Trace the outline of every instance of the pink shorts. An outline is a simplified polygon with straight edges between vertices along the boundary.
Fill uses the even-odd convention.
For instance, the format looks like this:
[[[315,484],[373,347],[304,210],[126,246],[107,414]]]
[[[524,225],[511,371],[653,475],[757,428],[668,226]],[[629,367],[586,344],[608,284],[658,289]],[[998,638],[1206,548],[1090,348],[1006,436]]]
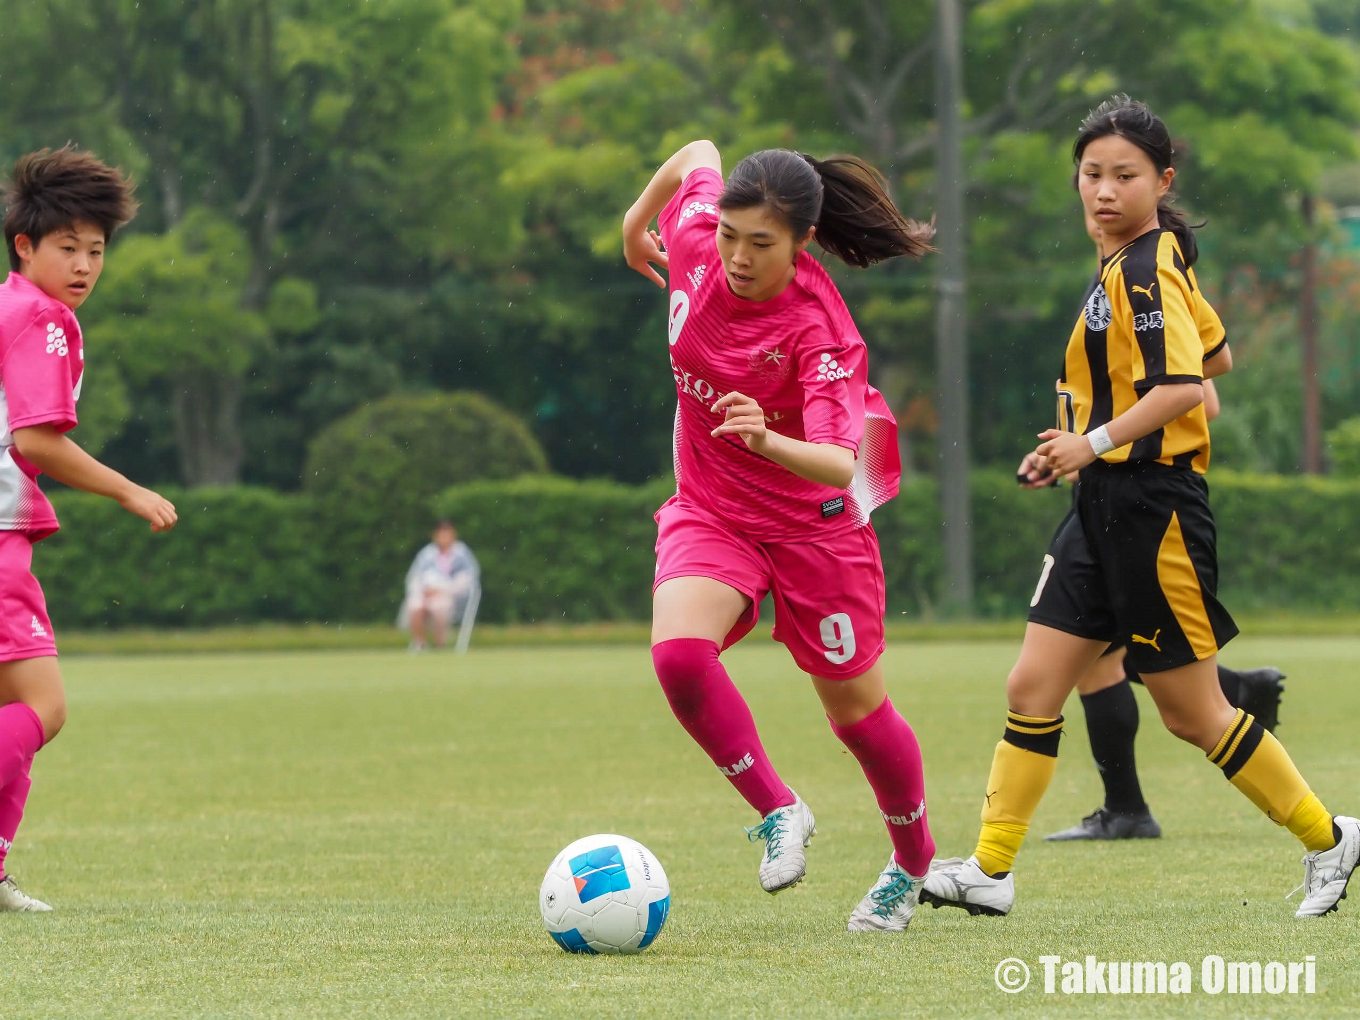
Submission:
[[[46,656],[55,656],[57,652],[42,590],[32,571],[32,543],[26,533],[15,531],[0,531],[0,663]]]
[[[747,595],[753,603],[724,640],[724,649],[744,637],[757,623],[760,603],[767,593],[773,594],[775,610],[774,638],[787,646],[799,668],[817,677],[849,679],[870,670],[884,650],[885,585],[877,537],[870,525],[832,535],[816,543],[759,543],[743,535],[707,511],[674,497],[658,510],[657,568],[653,589],[676,577],[699,576],[717,580]]]

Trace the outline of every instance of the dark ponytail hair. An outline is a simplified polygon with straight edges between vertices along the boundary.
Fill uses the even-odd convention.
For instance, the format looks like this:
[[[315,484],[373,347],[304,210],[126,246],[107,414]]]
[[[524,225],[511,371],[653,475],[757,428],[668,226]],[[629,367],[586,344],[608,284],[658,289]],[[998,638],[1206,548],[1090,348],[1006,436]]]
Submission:
[[[720,209],[738,209],[765,206],[791,229],[795,240],[803,238],[811,227],[816,226],[815,240],[827,251],[853,266],[861,268],[904,254],[918,258],[932,249],[928,243],[934,227],[905,218],[888,196],[886,182],[876,169],[854,156],[835,156],[819,161],[808,155],[782,149],[769,149],[747,156],[732,171],[718,204]]]
[[[1082,123],[1073,150],[1073,163],[1079,166],[1085,147],[1099,138],[1116,135],[1136,145],[1149,157],[1159,174],[1174,165],[1173,159],[1177,154],[1166,125],[1145,104],[1120,93],[1112,97],[1090,112]],[[1184,211],[1174,206],[1172,189],[1159,200],[1157,209],[1160,226],[1175,233],[1187,267],[1193,265],[1198,255],[1198,245],[1193,231],[1203,226],[1204,222],[1192,225]]]

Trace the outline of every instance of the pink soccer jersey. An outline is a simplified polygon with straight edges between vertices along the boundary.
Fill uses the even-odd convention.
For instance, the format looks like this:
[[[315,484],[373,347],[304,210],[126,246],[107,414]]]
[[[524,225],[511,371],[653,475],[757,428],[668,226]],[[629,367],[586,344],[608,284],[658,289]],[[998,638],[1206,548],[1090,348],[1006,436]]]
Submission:
[[[692,171],[659,217],[660,231],[669,256],[669,351],[678,397],[674,436],[674,464],[679,498],[704,507],[760,541],[808,541],[832,532],[864,525],[873,509],[895,496],[901,475],[895,423],[881,395],[868,384],[866,348],[838,291],[818,261],[805,251],[799,256],[795,280],[776,297],[761,303],[737,298],[728,287],[716,243],[721,176],[707,168]],[[755,399],[766,413],[768,428],[794,439],[840,445],[857,452],[854,479],[847,489],[839,490],[807,480],[751,450],[739,436],[710,436],[723,418],[709,409],[720,396],[735,390]]]
[[[81,388],[84,360],[81,332],[73,311],[21,275],[12,271],[0,289],[0,412],[3,416],[3,432],[0,436],[0,530],[25,532],[34,542],[59,530],[55,512],[35,480],[39,470],[21,456],[14,445],[13,430],[47,423],[64,433],[77,425],[76,404]]]

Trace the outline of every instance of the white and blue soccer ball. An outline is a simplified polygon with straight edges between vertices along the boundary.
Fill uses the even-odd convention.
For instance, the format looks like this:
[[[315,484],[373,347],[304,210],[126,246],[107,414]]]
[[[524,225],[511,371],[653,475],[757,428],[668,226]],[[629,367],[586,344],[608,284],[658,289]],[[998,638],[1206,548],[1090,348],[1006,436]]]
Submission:
[[[561,851],[548,869],[540,889],[540,911],[548,931],[560,947],[570,953],[603,954],[636,954],[650,945],[660,933],[670,908],[669,884],[663,868],[652,853],[636,841],[614,834],[599,834],[576,840]]]

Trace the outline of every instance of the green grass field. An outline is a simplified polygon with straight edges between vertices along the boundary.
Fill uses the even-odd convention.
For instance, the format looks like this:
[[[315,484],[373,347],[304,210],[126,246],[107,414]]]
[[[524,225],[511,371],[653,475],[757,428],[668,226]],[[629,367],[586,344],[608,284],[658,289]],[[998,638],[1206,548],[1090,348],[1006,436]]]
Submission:
[[[848,935],[844,921],[885,860],[890,846],[860,769],[828,731],[811,690],[776,644],[752,640],[725,656],[754,709],[773,759],[819,817],[807,881],[775,899],[757,887],[758,848],[745,843],[746,808],[673,720],[653,679],[643,646],[481,650],[465,658],[362,652],[66,660],[72,716],[64,734],[39,756],[28,815],[9,862],[26,889],[58,906],[52,915],[0,915],[0,1009],[6,1017],[880,1016],[885,1017],[1339,1017],[1360,1015],[1360,897],[1321,921],[1295,922],[1284,895],[1302,880],[1298,843],[1263,819],[1198,753],[1162,732],[1144,693],[1140,751],[1145,791],[1167,835],[1162,841],[1098,846],[1029,842],[1019,862],[1017,910],[1002,920],[924,909],[905,936]],[[1013,642],[898,644],[885,658],[894,700],[917,729],[926,755],[932,823],[942,854],[969,853],[991,750],[1002,728],[1002,681],[1017,648]],[[650,846],[672,880],[673,912],[657,944],[639,957],[570,957],[543,933],[535,899],[544,868],[567,841],[597,831],[620,831]],[[1325,803],[1340,813],[1360,813],[1358,638],[1239,639],[1225,659],[1241,666],[1276,663],[1291,674],[1280,735]],[[1197,990],[1181,996],[1045,996],[1036,961],[1047,952],[1071,959],[1190,961]],[[1316,995],[1215,996],[1199,990],[1199,963],[1207,954],[1248,961],[1316,959]],[[1037,836],[1072,823],[1101,799],[1075,702],[1057,777],[1033,825]],[[1009,996],[994,987],[994,967],[1007,956],[1026,960],[1037,976],[1027,991]]]

